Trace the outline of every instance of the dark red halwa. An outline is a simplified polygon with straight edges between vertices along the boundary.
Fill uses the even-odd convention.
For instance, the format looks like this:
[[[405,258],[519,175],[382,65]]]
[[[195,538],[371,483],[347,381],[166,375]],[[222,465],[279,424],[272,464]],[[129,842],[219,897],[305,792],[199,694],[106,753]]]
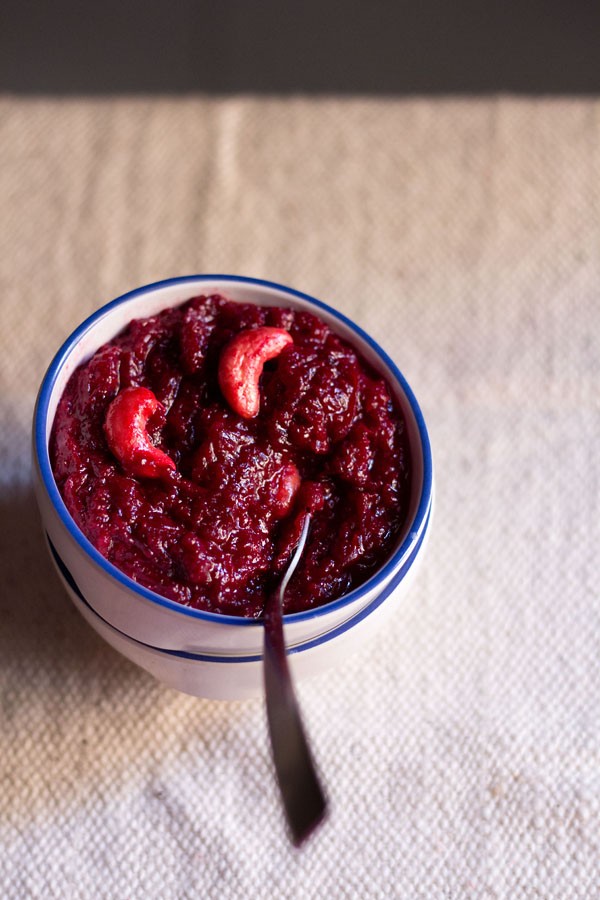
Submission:
[[[217,296],[200,296],[149,318],[135,320],[73,373],[59,403],[51,438],[51,460],[58,487],[75,522],[103,556],[138,583],[187,606],[228,614],[260,617],[268,590],[275,584],[297,541],[305,510],[313,512],[307,546],[286,594],[285,612],[293,612],[324,604],[364,582],[385,560],[405,521],[410,477],[408,448],[403,419],[386,383],[349,344],[312,313],[242,304]],[[120,392],[130,387],[148,387],[163,405],[147,422],[151,440],[177,465],[159,478],[136,477],[126,471],[109,449],[104,428],[108,406]],[[264,367],[260,385],[260,411],[254,419],[242,419],[224,400],[216,375],[222,350],[239,331],[265,325],[288,330],[294,341]]]

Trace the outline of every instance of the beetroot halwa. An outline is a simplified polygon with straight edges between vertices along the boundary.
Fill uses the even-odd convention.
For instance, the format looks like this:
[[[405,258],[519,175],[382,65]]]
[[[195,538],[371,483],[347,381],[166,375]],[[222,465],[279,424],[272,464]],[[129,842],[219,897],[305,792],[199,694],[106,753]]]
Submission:
[[[290,613],[326,603],[364,582],[386,559],[405,521],[410,479],[408,446],[402,415],[385,380],[370,367],[357,350],[309,312],[239,303],[217,295],[194,297],[182,305],[147,318],[135,320],[73,373],[58,406],[51,438],[51,462],[58,487],[75,522],[102,555],[141,585],[187,606],[232,615],[261,617],[267,593],[278,580],[295,546],[307,509],[312,515],[307,546],[286,593],[285,612]]]

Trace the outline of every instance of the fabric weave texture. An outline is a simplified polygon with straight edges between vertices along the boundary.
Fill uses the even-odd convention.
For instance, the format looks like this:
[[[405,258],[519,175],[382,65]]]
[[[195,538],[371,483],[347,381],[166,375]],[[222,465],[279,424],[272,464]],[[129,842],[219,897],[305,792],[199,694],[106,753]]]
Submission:
[[[0,96],[1,519],[0,664],[0,893],[7,898],[474,898],[600,898],[600,474],[600,101],[591,99],[524,99],[210,98],[28,99]],[[65,598],[44,547],[31,484],[30,425],[35,395],[47,364],[67,334],[98,306],[134,287],[171,276],[206,272],[241,274],[279,281],[320,298],[357,320],[392,355],[414,389],[429,425],[438,488],[431,540],[414,586],[377,637],[337,669],[300,685],[299,697],[332,804],[331,818],[300,852],[289,845],[274,782],[262,702],[216,703],[171,692],[116,654],[93,633]]]

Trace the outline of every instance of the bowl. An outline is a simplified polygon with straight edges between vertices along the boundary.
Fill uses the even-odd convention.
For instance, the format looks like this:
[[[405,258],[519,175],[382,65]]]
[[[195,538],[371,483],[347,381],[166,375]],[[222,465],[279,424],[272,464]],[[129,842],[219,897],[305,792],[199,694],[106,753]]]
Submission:
[[[50,464],[49,439],[58,402],[73,371],[102,345],[117,335],[132,319],[153,315],[199,294],[220,293],[237,302],[289,307],[314,313],[358,349],[377,371],[387,378],[405,417],[412,464],[412,484],[407,520],[389,557],[374,575],[353,591],[320,607],[284,616],[285,637],[294,678],[301,679],[334,666],[363,644],[393,610],[408,588],[424,549],[431,522],[433,495],[432,457],[426,425],[411,388],[392,360],[362,329],[344,315],[316,299],[288,287],[258,279],[225,275],[202,275],[173,278],[136,289],[108,303],[84,321],[65,342],[52,361],[41,384],[34,415],[33,444],[35,490],[49,552],[68,595],[86,620],[111,646],[169,686],[199,696],[216,699],[242,699],[262,692],[262,621],[191,609],[142,587],[105,559],[78,528],[66,507],[56,485]]]

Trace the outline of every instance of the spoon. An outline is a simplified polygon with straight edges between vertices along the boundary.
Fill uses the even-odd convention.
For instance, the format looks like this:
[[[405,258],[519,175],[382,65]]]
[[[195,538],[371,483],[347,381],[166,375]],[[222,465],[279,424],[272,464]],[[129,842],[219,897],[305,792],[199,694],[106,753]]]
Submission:
[[[278,589],[271,594],[266,602],[264,616],[264,644],[263,663],[267,718],[274,765],[284,809],[294,845],[299,846],[314,830],[326,815],[327,803],[318,776],[304,729],[289,670],[284,639],[282,610],[285,591],[305,546],[310,520],[308,513],[303,524],[301,535],[292,559]]]

